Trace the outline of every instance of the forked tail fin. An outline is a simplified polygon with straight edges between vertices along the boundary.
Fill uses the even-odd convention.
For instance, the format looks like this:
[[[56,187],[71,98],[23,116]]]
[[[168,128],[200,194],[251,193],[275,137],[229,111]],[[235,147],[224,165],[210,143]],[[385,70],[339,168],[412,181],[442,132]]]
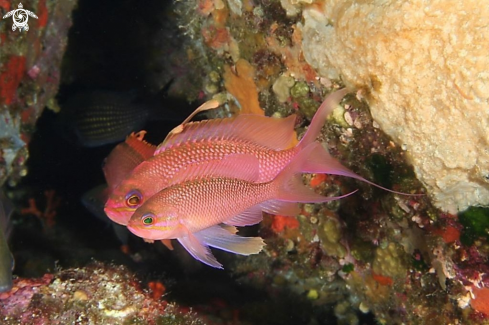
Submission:
[[[311,173],[320,173],[337,175],[344,176],[357,179],[384,190],[401,195],[420,196],[424,194],[412,194],[395,191],[384,187],[379,185],[364,178],[358,175],[344,166],[336,159],[332,157],[326,149],[319,145],[314,152],[310,155],[308,160],[306,160],[302,166],[302,172]]]
[[[318,153],[326,150],[317,142],[313,142],[297,154],[294,158],[274,180],[272,181],[273,187],[277,194],[275,196],[278,201],[309,203],[315,203],[328,202],[334,200],[340,199],[352,194],[356,191],[337,197],[325,197],[316,193],[304,185],[300,176],[300,173],[308,166],[311,159],[316,160],[321,158],[314,158]],[[269,201],[269,204],[274,203]]]
[[[328,151],[318,144],[314,148],[316,149],[311,149],[310,145],[315,142],[319,134],[327,116],[334,110],[341,100],[348,92],[347,88],[343,88],[328,95],[319,108],[314,116],[306,133],[297,146],[301,151],[309,150],[310,156],[301,163],[301,172],[308,173],[320,173],[338,175],[354,178],[390,192],[402,195],[420,196],[424,194],[412,194],[395,191],[381,186],[370,181],[358,175],[347,168],[329,154]]]
[[[344,88],[329,94],[320,106],[314,116],[304,136],[298,144],[299,148],[303,149],[316,140],[323,126],[328,115],[335,109],[342,99],[349,91],[345,88]]]

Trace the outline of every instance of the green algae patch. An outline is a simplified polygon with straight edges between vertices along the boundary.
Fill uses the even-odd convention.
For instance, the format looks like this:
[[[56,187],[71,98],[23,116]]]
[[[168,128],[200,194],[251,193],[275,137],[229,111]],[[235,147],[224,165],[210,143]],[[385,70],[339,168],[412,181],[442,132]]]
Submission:
[[[342,267],[342,271],[347,274],[352,272],[353,270],[354,272],[354,264],[350,263],[347,264],[346,264]]]
[[[487,241],[489,238],[489,208],[479,207],[470,207],[463,212],[459,214],[459,221],[464,227],[461,237],[461,242],[466,245],[470,245],[479,237],[484,237]]]
[[[303,98],[309,95],[310,88],[309,87],[306,82],[302,82],[302,81],[294,84],[292,88],[290,90],[291,96],[296,100]]]

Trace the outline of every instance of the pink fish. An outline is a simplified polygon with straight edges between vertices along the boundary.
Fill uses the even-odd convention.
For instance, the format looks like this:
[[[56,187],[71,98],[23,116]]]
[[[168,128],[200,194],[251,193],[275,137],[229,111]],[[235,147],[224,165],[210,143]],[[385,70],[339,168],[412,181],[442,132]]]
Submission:
[[[193,257],[213,267],[223,268],[210,251],[209,246],[237,254],[246,255],[259,253],[265,244],[260,237],[243,237],[236,235],[236,226],[245,226],[259,223],[262,219],[262,211],[287,215],[296,215],[298,211],[297,202],[319,203],[338,199],[353,193],[338,197],[323,197],[304,186],[298,174],[309,166],[323,163],[325,149],[315,141],[299,152],[287,166],[272,181],[257,183],[260,178],[260,161],[254,154],[230,154],[221,161],[211,161],[204,164],[189,165],[174,176],[173,185],[152,196],[135,211],[128,224],[128,229],[138,236],[155,240],[168,239],[177,239]],[[215,169],[219,172],[220,177],[209,177]],[[239,163],[239,168],[235,167]]]
[[[206,164],[213,161],[220,161],[229,155],[240,154],[254,156],[258,161],[258,177],[255,182],[267,182],[271,180],[302,150],[317,138],[328,114],[332,111],[347,92],[345,88],[329,95],[319,108],[312,121],[305,135],[296,146],[291,146],[296,137],[293,128],[295,121],[294,115],[281,119],[251,115],[242,115],[232,118],[211,120],[187,125],[182,132],[172,137],[158,147],[153,157],[143,162],[130,173],[111,194],[105,207],[106,214],[116,223],[126,225],[134,211],[153,195],[165,188],[175,184],[174,176],[184,168],[192,164]],[[348,170],[324,151],[325,161],[312,164],[304,164],[302,172],[338,174],[356,178],[366,182],[372,183]],[[242,164],[238,162],[234,168],[238,175]],[[213,169],[213,175],[206,176],[219,176],[219,169]]]

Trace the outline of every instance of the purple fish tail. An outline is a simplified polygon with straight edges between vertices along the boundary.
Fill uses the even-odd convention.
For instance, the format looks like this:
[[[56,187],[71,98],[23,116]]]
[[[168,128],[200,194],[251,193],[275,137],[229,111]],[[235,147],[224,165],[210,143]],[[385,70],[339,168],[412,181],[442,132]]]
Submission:
[[[338,175],[354,178],[390,192],[403,195],[413,195],[415,196],[423,194],[409,194],[388,189],[372,182],[358,175],[344,166],[337,160],[331,156],[327,150],[320,146],[316,146],[316,150],[311,151],[310,155],[307,160],[303,162],[301,171],[307,173],[320,173]],[[326,118],[334,109],[348,92],[346,88],[344,88],[329,95],[323,102],[314,116],[306,133],[297,146],[302,150],[303,150],[316,140],[319,134]]]
[[[321,148],[319,148],[310,156],[309,160],[304,163],[303,168],[303,172],[314,173],[321,173],[344,176],[357,179],[364,182],[390,192],[402,195],[412,195],[417,196],[423,194],[412,194],[395,191],[381,186],[362,177],[350,170],[344,166],[336,159],[331,156],[328,151],[321,146]]]
[[[278,201],[308,203],[316,203],[327,202],[345,197],[354,193],[355,191],[342,196],[334,197],[325,197],[318,194],[305,186],[302,182],[300,174],[310,162],[309,162],[318,152],[325,151],[319,142],[313,142],[296,155],[296,156],[289,164],[275,179],[272,184],[277,192],[276,197]]]
[[[307,146],[315,141],[319,135],[327,117],[331,112],[335,109],[342,99],[348,92],[347,88],[343,88],[328,95],[318,109],[311,122],[305,134],[297,146],[302,149],[306,148]]]

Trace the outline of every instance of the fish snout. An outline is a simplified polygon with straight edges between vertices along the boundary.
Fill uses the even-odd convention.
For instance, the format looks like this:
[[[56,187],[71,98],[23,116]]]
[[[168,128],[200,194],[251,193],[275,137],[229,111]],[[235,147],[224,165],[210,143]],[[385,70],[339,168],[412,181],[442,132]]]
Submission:
[[[114,222],[121,225],[127,225],[131,217],[135,210],[136,209],[125,207],[113,207],[106,205],[104,209],[105,212],[109,218],[110,219]]]
[[[146,231],[148,230],[143,228],[139,225],[140,224],[132,219],[128,222],[127,227],[127,228],[130,232],[139,237],[147,239],[153,239],[149,237],[148,236],[150,232]]]

